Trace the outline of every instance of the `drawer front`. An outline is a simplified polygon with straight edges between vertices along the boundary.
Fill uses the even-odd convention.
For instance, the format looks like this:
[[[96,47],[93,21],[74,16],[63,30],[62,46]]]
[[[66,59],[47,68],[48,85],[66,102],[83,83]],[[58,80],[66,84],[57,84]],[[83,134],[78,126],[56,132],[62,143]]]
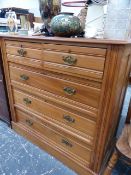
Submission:
[[[10,74],[11,80],[13,80],[29,85],[52,93],[58,95],[65,97],[71,100],[78,101],[85,104],[93,107],[98,108],[100,95],[100,89],[94,88],[89,86],[83,85],[69,81],[61,79],[60,79],[50,76],[45,75],[41,73],[34,72],[24,69],[14,67],[10,66]]]
[[[43,55],[44,63],[44,69],[51,70],[51,71],[53,70],[61,73],[65,72],[64,73],[75,76],[93,80],[101,82],[103,78],[104,63],[105,59],[104,58],[89,56],[82,55],[68,54],[63,53],[55,52],[44,51],[44,57]]]
[[[47,125],[47,124],[43,122],[39,122],[39,120],[38,119],[28,115],[23,112],[17,110],[16,112],[17,120],[18,122],[22,123],[27,126],[35,130],[35,131],[40,133],[46,137],[59,147],[65,151],[76,157],[84,163],[88,164],[90,161],[91,154],[91,150],[87,148],[87,147],[80,144],[79,141],[77,142],[72,139],[68,138],[67,137],[65,132],[65,134],[62,132],[57,132],[57,130],[55,130]]]
[[[43,56],[44,64],[44,68],[48,70],[56,71],[61,73],[65,72],[64,73],[75,76],[93,80],[101,82],[103,78],[103,74],[105,61],[106,53],[106,49],[102,48],[83,47],[73,46],[60,45],[48,44],[44,44]]]
[[[40,43],[39,45],[35,43],[30,43],[11,41],[6,41],[6,48],[7,56],[10,55],[14,55],[22,57],[27,57],[31,58],[40,59],[42,58],[42,51]]]
[[[27,48],[18,47],[8,46],[6,47],[7,57],[8,55],[9,54],[23,57],[27,57],[31,58],[40,59],[42,58],[42,51],[40,50]]]
[[[82,133],[87,134],[86,137],[87,138],[90,145],[92,145],[94,134],[95,136],[96,130],[96,123],[93,121],[89,119],[79,115],[63,109],[59,107],[53,105],[43,100],[41,100],[36,97],[29,95],[26,94],[17,90],[14,90],[14,102],[16,106],[21,106],[26,109],[35,112],[33,113],[38,113],[38,115],[40,115],[46,118],[54,123],[54,122],[59,125],[63,126],[64,123],[64,127],[71,130],[75,129],[79,131],[82,136],[81,132]],[[86,117],[88,117],[87,115]]]
[[[44,61],[56,63],[62,64],[75,67],[78,67],[90,69],[100,71],[102,72],[104,69],[105,58],[92,56],[82,55],[73,54],[67,53],[58,52],[50,51],[44,51],[43,53],[43,57]]]

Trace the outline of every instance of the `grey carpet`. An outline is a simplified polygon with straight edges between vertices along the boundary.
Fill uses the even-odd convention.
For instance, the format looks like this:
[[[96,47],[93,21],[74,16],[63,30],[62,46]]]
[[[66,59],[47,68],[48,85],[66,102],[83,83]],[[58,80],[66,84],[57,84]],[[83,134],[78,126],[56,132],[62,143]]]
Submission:
[[[25,139],[14,132],[14,131],[7,127],[7,125],[0,121],[0,175],[76,175],[76,173],[75,173],[53,157],[42,150]]]

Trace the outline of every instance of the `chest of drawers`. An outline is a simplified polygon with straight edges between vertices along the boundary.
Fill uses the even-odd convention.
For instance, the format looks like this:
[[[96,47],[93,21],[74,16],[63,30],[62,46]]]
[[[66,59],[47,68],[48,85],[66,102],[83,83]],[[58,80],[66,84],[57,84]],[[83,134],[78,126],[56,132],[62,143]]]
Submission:
[[[102,174],[102,163],[107,161],[110,149],[109,148],[113,140],[119,119],[119,115],[127,83],[127,79],[129,72],[131,59],[130,58],[130,44],[122,42],[101,41],[80,39],[48,38],[43,39],[35,37],[31,38],[8,37],[3,40],[2,54],[3,52],[3,60],[12,117],[12,128],[17,132],[24,136],[54,156],[81,175],[85,175]]]

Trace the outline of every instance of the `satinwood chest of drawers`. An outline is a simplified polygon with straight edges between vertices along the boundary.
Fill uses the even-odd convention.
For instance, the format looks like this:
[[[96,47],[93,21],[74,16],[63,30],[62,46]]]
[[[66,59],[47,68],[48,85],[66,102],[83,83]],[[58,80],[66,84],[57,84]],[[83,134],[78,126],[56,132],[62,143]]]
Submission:
[[[131,51],[130,47],[130,43],[122,41],[94,40],[65,38],[13,37],[3,37],[2,42],[2,46],[3,60],[7,86],[12,117],[12,128],[17,132],[24,136],[54,156],[81,175],[85,175],[102,174],[102,168],[105,162],[107,161],[110,150],[110,146],[113,140],[119,119],[119,115],[123,100],[128,78],[131,60],[130,55]]]

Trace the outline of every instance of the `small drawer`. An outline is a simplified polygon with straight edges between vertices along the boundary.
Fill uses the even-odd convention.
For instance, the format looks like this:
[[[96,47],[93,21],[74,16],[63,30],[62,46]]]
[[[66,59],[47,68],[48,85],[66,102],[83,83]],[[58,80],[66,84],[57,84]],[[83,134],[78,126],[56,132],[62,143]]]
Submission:
[[[38,98],[24,93],[14,89],[14,102],[16,106],[20,106],[27,109],[28,110],[32,111],[37,114],[47,118],[52,122],[62,126],[64,125],[64,127],[73,131],[76,130],[82,135],[84,134],[85,138],[87,138],[90,145],[92,145],[94,136],[95,136],[96,130],[96,122],[95,122],[90,119],[88,119],[88,115],[84,117],[66,110],[59,107],[55,105],[51,104],[45,100],[38,99]],[[86,133],[86,137],[85,135]]]
[[[12,81],[16,81],[29,85],[33,87],[39,88],[39,89],[47,91],[59,96],[62,96],[70,100],[79,101],[77,102],[83,103],[89,106],[96,108],[98,108],[100,95],[100,89],[80,84],[74,82],[61,79],[55,77],[32,71],[15,67],[10,66],[10,76]],[[26,77],[28,78],[25,78]]]
[[[29,127],[37,132],[38,132],[44,136],[45,137],[52,142],[54,142],[54,147],[55,145],[57,146],[61,149],[66,152],[72,156],[76,157],[84,164],[89,164],[91,156],[91,150],[87,147],[84,145],[82,145],[80,140],[77,141],[71,138],[65,133],[62,132],[64,131],[59,132],[57,131],[57,127],[56,130],[53,126],[53,128],[44,122],[40,122],[38,118],[31,116],[28,115],[21,111],[17,110],[16,112],[17,122],[24,124],[25,126]]]
[[[104,68],[105,59],[104,57],[100,57],[92,56],[82,55],[67,53],[58,52],[50,51],[46,51],[46,49],[43,53],[43,60],[49,62],[57,63],[66,65],[74,67],[78,67],[85,68],[89,69],[103,72]]]
[[[46,50],[43,52],[44,68],[45,69],[58,72],[63,73],[63,72],[67,74],[79,77],[82,77],[87,79],[91,79],[97,81],[102,81],[103,77],[103,75],[105,59],[104,57],[98,57],[92,56],[82,55],[67,53],[58,52],[50,51],[46,51]]]
[[[7,56],[10,55],[14,55],[22,57],[27,57],[31,58],[40,59],[42,58],[42,52],[40,43],[39,45],[35,43],[28,43],[22,42],[10,41],[6,41],[6,50]]]

